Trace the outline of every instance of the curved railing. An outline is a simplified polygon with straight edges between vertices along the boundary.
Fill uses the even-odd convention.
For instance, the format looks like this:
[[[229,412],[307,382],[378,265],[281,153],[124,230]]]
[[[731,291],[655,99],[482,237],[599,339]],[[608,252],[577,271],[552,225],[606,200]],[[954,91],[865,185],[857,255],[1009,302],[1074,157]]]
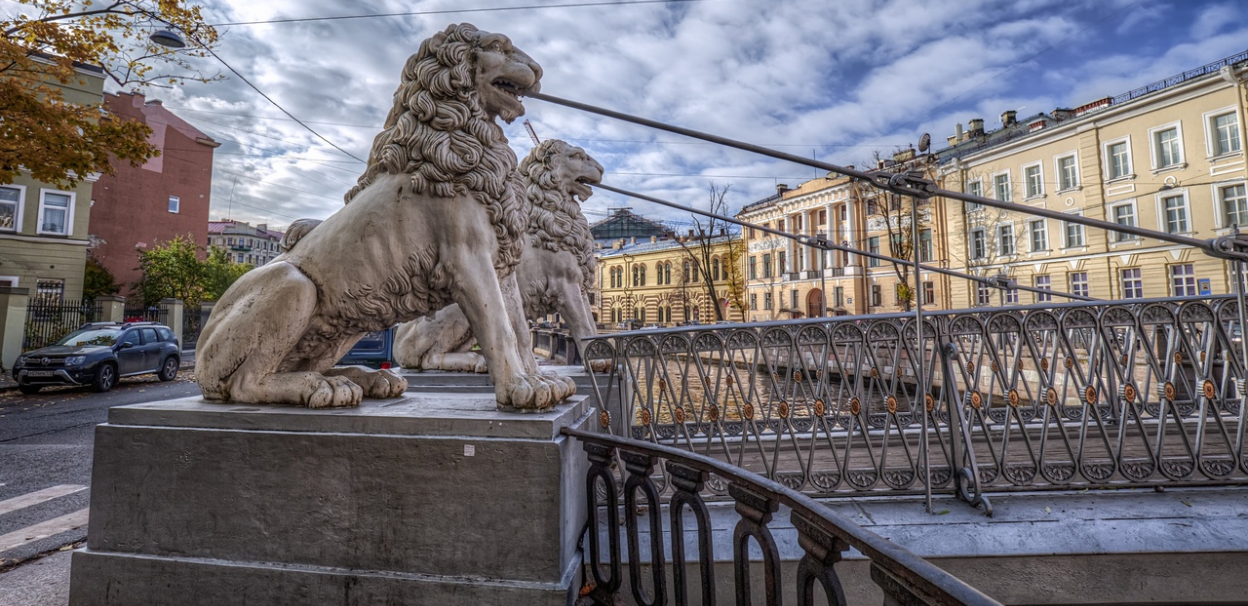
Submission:
[[[737,604],[751,604],[749,541],[754,539],[762,553],[765,604],[781,604],[781,556],[768,524],[781,505],[788,507],[804,555],[798,562],[794,589],[798,606],[814,605],[816,583],[830,605],[846,605],[845,595],[835,566],[851,546],[870,560],[871,578],[885,594],[885,604],[942,604],[991,605],[999,603],[910,551],[830,511],[811,498],[764,477],[708,457],[662,445],[609,435],[563,428],[562,433],[580,440],[590,461],[586,485],[589,568],[593,577],[589,594],[598,604],[613,605],[624,584],[619,516],[623,505],[625,542],[627,546],[628,588],[637,605],[656,606],[668,603],[668,567],[664,555],[663,508],[657,506],[661,490],[654,480],[656,466],[662,461],[672,491],[669,507],[672,563],[699,562],[698,585],[703,604],[714,604],[716,585],[708,508],[701,495],[704,485],[713,477],[725,483],[740,516],[733,533],[733,581]],[[671,565],[671,596],[677,606],[689,604],[690,582],[684,565]],[[643,495],[650,541],[648,562],[643,562],[638,515],[638,494]],[[684,510],[694,515],[698,539],[690,553],[684,543]],[[620,484],[612,470],[617,459],[623,462],[622,503]],[[650,574],[650,589],[643,588],[643,574]]]

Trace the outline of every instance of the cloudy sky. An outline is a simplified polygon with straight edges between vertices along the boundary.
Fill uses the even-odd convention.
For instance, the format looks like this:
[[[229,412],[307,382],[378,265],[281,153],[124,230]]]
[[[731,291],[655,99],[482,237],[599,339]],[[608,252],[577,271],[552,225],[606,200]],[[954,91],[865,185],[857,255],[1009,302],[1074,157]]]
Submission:
[[[730,0],[607,5],[581,0],[206,0],[204,13],[211,24],[427,11],[439,14],[226,25],[217,54],[283,107],[344,150],[364,159],[389,107],[402,64],[424,38],[456,21],[506,34],[544,67],[543,92],[839,163],[863,165],[876,151],[887,155],[929,133],[938,149],[957,123],[981,116],[994,129],[1003,110],[1018,109],[1020,118],[1113,95],[1248,49],[1248,3],[1234,0]],[[236,77],[148,93],[222,143],[215,157],[212,215],[281,226],[301,217],[323,218],[336,211],[363,167],[292,121]],[[732,209],[769,195],[779,182],[793,185],[817,175],[813,169],[732,151],[529,99],[526,113],[541,138],[562,138],[585,148],[604,165],[608,184],[705,207],[709,184],[730,185]],[[688,215],[600,191],[585,207],[591,222],[618,205],[667,221],[688,221]],[[517,155],[526,155],[532,143],[519,120],[504,128]]]

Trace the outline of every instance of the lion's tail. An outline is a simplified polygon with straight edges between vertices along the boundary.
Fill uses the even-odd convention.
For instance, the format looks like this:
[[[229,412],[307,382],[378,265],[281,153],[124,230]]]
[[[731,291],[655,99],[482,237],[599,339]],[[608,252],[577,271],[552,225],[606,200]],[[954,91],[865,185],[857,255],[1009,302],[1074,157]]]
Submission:
[[[317,226],[321,224],[323,220],[309,219],[300,219],[293,222],[286,231],[279,245],[281,252],[288,252],[305,236]]]

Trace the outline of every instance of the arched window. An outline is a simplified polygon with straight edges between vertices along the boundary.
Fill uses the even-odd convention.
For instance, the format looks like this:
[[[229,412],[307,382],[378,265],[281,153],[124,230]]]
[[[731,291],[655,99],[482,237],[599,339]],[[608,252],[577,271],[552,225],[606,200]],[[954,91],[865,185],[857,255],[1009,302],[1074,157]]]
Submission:
[[[634,266],[632,270],[632,284],[634,287],[639,286],[639,266]]]
[[[690,263],[686,260],[683,265],[682,283],[691,283]]]
[[[672,265],[670,261],[665,264],[665,282],[668,286],[672,284],[672,279],[671,275],[672,271]]]
[[[719,258],[714,258],[712,261],[712,280],[717,281],[721,279],[720,262]]]
[[[640,269],[640,282],[639,286],[646,286],[646,266],[641,264]]]
[[[695,263],[692,266],[692,282],[696,283],[700,281],[699,270],[699,264]]]

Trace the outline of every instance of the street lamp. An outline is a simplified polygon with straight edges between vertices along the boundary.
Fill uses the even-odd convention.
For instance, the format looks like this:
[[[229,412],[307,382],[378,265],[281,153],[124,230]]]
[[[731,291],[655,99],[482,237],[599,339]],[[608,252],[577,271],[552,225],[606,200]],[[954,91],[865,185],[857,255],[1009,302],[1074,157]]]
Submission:
[[[148,38],[156,44],[170,48],[177,49],[186,47],[186,43],[182,36],[175,31],[166,29],[162,29],[154,32]]]

